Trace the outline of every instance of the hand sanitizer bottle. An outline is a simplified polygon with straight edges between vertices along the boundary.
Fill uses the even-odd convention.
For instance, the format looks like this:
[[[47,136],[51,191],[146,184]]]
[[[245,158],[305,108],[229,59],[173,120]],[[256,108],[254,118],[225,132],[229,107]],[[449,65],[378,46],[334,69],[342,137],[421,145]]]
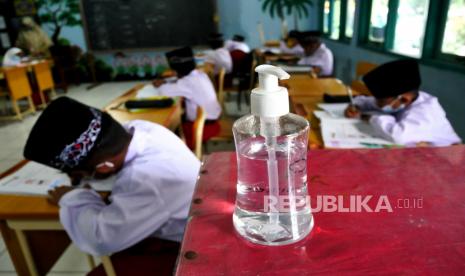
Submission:
[[[238,177],[236,202],[233,220],[235,228],[240,235],[255,243],[266,245],[282,245],[297,242],[310,233],[314,223],[307,195],[307,148],[309,128],[308,120],[289,112],[289,101],[287,89],[278,85],[278,79],[287,79],[291,77],[281,68],[269,65],[259,65],[255,70],[259,75],[259,87],[252,90],[251,99],[251,115],[247,115],[239,119],[234,123],[233,127],[238,163]]]

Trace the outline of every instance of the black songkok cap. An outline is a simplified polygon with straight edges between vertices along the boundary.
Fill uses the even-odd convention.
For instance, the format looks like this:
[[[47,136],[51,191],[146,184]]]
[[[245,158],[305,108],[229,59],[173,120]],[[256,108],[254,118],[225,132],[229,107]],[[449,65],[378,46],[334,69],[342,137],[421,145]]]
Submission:
[[[374,97],[381,98],[396,97],[406,92],[418,90],[421,84],[421,80],[418,62],[412,59],[406,59],[402,60],[399,60],[383,64],[377,67],[368,73],[363,77],[363,81]]]
[[[123,127],[107,114],[67,97],[60,97],[50,103],[42,113],[33,127],[30,133],[24,149],[24,157],[31,160],[59,169],[63,171],[68,171],[81,165],[86,161],[90,154],[96,150],[101,140],[108,136],[114,134],[113,130],[122,128]]]
[[[172,51],[166,53],[165,55],[168,61],[170,68],[176,71],[181,77],[189,74],[193,70],[194,70],[196,66],[194,57],[192,49],[189,47],[182,47],[184,48],[179,48]]]

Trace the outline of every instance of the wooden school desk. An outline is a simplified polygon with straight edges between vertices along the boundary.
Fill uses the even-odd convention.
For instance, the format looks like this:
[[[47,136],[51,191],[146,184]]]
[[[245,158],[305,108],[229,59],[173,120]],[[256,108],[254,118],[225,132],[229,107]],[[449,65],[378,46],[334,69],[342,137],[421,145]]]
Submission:
[[[317,109],[317,104],[322,103],[324,94],[327,93],[331,95],[347,95],[346,86],[342,81],[334,78],[313,78],[308,75],[298,74],[292,74],[290,79],[283,81],[289,88],[290,102],[293,112],[306,118],[310,121],[309,148],[323,148],[324,145],[321,134],[320,123],[318,119],[313,115],[313,111]],[[359,94],[355,91],[353,91],[354,95]]]
[[[70,243],[68,236],[63,230],[59,220],[58,211],[58,207],[48,203],[45,197],[33,196],[9,195],[0,195],[0,229],[8,251],[18,275],[45,275],[52,267]],[[120,122],[136,119],[143,119],[158,123],[166,127],[174,130],[179,126],[181,109],[180,100],[172,107],[140,113],[130,113],[121,107],[116,110],[111,108],[133,96],[143,85],[138,85],[130,90],[122,96],[117,98],[105,108],[113,116]],[[22,161],[6,172],[0,175],[0,179],[12,173],[24,165],[28,161]]]
[[[159,108],[147,109],[147,111],[135,112],[131,112],[127,110],[124,106],[124,102],[136,96],[138,90],[142,88],[146,84],[139,84],[121,96],[117,98],[103,109],[112,116],[116,120],[121,123],[123,123],[132,120],[146,120],[163,125],[173,131],[177,129],[181,124],[181,117],[182,113],[181,98],[176,98],[173,106],[166,108]]]
[[[460,275],[465,271],[465,158],[465,145],[439,148],[330,150],[310,150],[308,154],[308,190],[312,200],[311,207],[316,208],[316,196],[343,196],[344,208],[348,208],[351,196],[372,197],[367,204],[374,211],[380,198],[386,196],[392,211],[369,212],[364,207],[362,212],[313,212],[314,226],[309,236],[300,242],[284,246],[260,246],[246,241],[237,234],[233,226],[232,217],[235,205],[237,175],[236,155],[232,153],[213,153],[205,161],[195,190],[176,270],[176,275],[305,275],[311,274],[326,275],[342,274],[359,275],[364,274],[373,275],[377,274]]]
[[[45,60],[37,60],[37,62],[30,62],[19,65],[22,66],[27,67],[27,71],[30,72],[32,72],[33,68],[34,65],[40,62],[44,61]],[[9,67],[4,67],[0,66],[0,80],[4,79],[5,77],[3,72],[4,70],[4,68],[8,68]],[[54,62],[53,59],[46,59],[45,61],[47,61],[52,68],[54,66]]]

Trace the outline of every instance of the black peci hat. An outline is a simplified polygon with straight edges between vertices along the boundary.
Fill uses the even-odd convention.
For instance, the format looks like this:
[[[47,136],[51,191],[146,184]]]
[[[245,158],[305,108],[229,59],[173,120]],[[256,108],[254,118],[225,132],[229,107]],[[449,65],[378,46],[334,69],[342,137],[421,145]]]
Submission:
[[[306,44],[310,43],[319,42],[322,34],[320,31],[303,31],[305,32],[300,32],[298,39],[300,44]]]
[[[196,65],[192,49],[189,47],[182,47],[184,48],[179,48],[172,51],[166,53],[165,55],[168,61],[170,68],[176,71],[181,77],[189,74],[193,70],[195,69]]]
[[[412,59],[404,59],[382,64],[363,76],[363,81],[374,97],[381,98],[396,97],[406,92],[418,90],[421,84],[421,79],[418,62]]]
[[[83,164],[88,158],[98,147],[101,140],[114,134],[114,129],[122,129],[121,125],[112,119],[109,115],[91,107],[69,98],[65,97],[60,97],[50,103],[48,107],[44,110],[30,132],[23,153],[25,158],[65,171],[71,170]]]
[[[236,34],[235,34],[232,39],[234,41],[240,42],[244,42],[245,40],[244,36]]]

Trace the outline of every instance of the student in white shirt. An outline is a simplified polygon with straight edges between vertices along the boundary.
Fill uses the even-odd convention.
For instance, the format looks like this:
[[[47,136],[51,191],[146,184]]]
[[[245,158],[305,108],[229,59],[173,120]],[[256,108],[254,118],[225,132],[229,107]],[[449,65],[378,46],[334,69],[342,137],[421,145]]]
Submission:
[[[208,42],[211,48],[211,50],[205,52],[205,65],[212,67],[215,75],[217,75],[221,69],[221,68],[225,68],[226,73],[231,73],[233,69],[233,62],[230,53],[224,46],[224,42],[222,34],[213,34],[209,36]]]
[[[231,40],[227,40],[224,44],[224,48],[225,48],[230,52],[235,50],[239,50],[245,53],[249,53],[250,51],[250,47],[245,43],[245,39],[243,36],[235,34]]]
[[[126,249],[142,241],[149,243],[165,242],[176,243],[181,241],[187,220],[190,203],[200,166],[200,162],[176,135],[162,126],[145,121],[131,121],[122,126],[109,115],[91,107],[66,97],[61,97],[54,101],[44,110],[31,131],[24,150],[25,158],[56,168],[70,175],[74,187],[64,186],[50,192],[50,201],[60,205],[60,221],[74,244],[83,251],[95,255],[106,255]],[[74,185],[86,184],[85,179],[89,177],[104,178],[112,175],[116,176],[108,201],[103,200],[101,195],[89,187]]]
[[[409,146],[421,145],[444,146],[461,143],[461,140],[455,132],[437,98],[425,92],[419,90],[421,83],[418,63],[414,60],[398,60],[381,65],[362,77],[364,82],[374,97],[359,96],[354,99],[355,106],[350,106],[346,111],[346,117],[357,117],[364,112],[371,111],[381,112],[379,115],[364,116],[380,135],[392,141],[397,144]]]
[[[305,65],[312,66],[317,74],[320,76],[329,76],[333,75],[333,65],[334,61],[332,52],[325,44],[321,42],[320,37],[320,32],[316,31],[310,31],[308,32],[304,32],[300,34],[299,42],[303,47],[305,52],[305,56],[298,61],[298,65]]]
[[[299,43],[299,37],[300,33],[295,30],[293,30],[288,33],[288,35],[285,39],[280,41],[280,48],[281,54],[287,54],[294,55],[300,57],[304,56],[304,50],[302,47]]]
[[[21,58],[24,53],[23,52],[20,48],[14,47],[6,51],[6,52],[3,58],[2,65],[5,67],[11,67],[16,66],[21,64]]]
[[[219,133],[220,127],[217,121],[221,114],[222,110],[217,98],[213,84],[207,74],[196,68],[195,62],[192,49],[188,47],[185,47],[166,53],[167,60],[171,68],[177,73],[178,79],[175,83],[166,83],[162,80],[155,80],[154,84],[158,89],[162,95],[171,96],[180,96],[184,98],[186,113],[186,117],[183,123],[183,129],[189,147],[193,148],[192,126],[197,116],[197,107],[202,107],[206,113],[206,119],[203,138],[205,141]]]

